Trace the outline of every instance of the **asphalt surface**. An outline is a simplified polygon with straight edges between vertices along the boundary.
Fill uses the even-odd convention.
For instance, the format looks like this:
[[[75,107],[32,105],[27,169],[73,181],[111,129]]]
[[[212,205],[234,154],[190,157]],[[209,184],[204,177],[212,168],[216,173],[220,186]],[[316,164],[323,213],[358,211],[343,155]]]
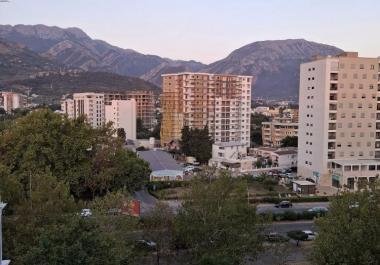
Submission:
[[[318,231],[318,229],[314,223],[315,222],[311,221],[307,220],[308,221],[298,221],[278,222],[274,222],[271,224],[266,226],[265,231],[265,232],[269,233],[270,232],[276,232],[280,234],[285,235],[290,231],[297,230],[305,230]]]
[[[141,190],[134,193],[133,198],[140,201],[140,208],[141,214],[142,216],[146,215],[149,211],[153,210],[156,205],[158,201],[156,198],[149,194],[149,192],[145,189],[143,190]]]
[[[329,202],[309,202],[307,203],[293,203],[293,207],[289,208],[277,208],[276,209],[275,204],[258,204],[257,207],[257,212],[260,213],[268,212],[273,213],[282,213],[286,211],[290,211],[301,212],[306,211],[314,207],[324,207],[328,208],[329,206]]]

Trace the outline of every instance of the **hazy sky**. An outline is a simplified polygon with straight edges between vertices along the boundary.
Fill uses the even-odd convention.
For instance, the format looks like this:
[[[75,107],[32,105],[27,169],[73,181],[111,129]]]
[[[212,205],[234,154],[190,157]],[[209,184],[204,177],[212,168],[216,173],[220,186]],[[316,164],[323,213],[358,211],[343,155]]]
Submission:
[[[174,59],[193,59],[208,63],[225,57],[233,50],[251,42],[272,39],[302,38],[313,41],[334,45],[345,50],[358,51],[363,56],[380,56],[380,0],[10,0],[10,3],[0,3],[0,24],[38,24],[55,25],[61,27],[78,27],[84,30],[90,37],[104,40],[112,44],[125,48],[130,48],[146,54],[153,54]]]

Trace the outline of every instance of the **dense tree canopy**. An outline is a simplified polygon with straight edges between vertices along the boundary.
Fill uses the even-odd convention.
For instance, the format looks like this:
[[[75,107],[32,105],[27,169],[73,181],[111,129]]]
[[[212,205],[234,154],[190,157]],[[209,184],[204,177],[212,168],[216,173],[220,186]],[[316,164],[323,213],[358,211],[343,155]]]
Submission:
[[[286,136],[285,138],[281,140],[281,146],[284,147],[297,147],[298,145],[298,137],[296,136]]]
[[[380,260],[380,190],[371,191],[367,191],[355,193],[347,193],[335,198],[331,201],[328,214],[324,217],[318,219],[317,224],[319,228],[319,235],[315,242],[313,257],[315,264],[332,265],[344,264],[348,265],[363,264],[361,265],[379,264]]]
[[[207,163],[211,157],[212,149],[212,140],[209,134],[208,127],[206,125],[204,129],[190,128],[188,126],[184,126],[182,130],[182,134],[180,143],[182,152],[188,156],[192,156],[196,158],[198,162],[203,163]]]
[[[72,194],[77,197],[101,195],[108,191],[123,188],[133,190],[141,186],[147,178],[148,172],[148,165],[133,154],[125,150],[120,139],[113,137],[114,132],[109,126],[94,130],[81,119],[72,121],[49,110],[44,109],[34,111],[25,116],[12,121],[7,128],[3,130],[0,136],[0,165],[2,165],[2,171],[7,170],[10,177],[4,182],[17,181],[26,190],[31,179],[40,174],[49,174],[68,185]]]
[[[200,264],[240,264],[247,257],[255,257],[260,247],[260,238],[258,233],[259,225],[255,207],[250,206],[247,202],[246,193],[246,182],[235,179],[226,174],[221,176],[210,183],[205,179],[197,179],[192,182],[191,189],[176,219],[176,230],[183,243],[189,246],[195,257],[194,263]]]

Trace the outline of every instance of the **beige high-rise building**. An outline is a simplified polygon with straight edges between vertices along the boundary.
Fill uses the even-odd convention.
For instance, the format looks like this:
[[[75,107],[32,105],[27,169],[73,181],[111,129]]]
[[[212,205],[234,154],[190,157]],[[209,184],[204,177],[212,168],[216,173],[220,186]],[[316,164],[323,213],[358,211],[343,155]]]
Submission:
[[[27,103],[27,96],[23,95],[19,93],[11,92],[0,92],[0,96],[2,97],[3,107],[5,111],[9,113],[10,112],[15,109],[21,109],[26,107]]]
[[[300,72],[299,120],[298,141],[298,175],[307,178],[312,178],[319,184],[324,186],[345,187],[349,189],[358,189],[366,183],[373,181],[380,172],[380,78],[379,73],[380,67],[378,58],[366,58],[358,57],[358,53],[348,52],[335,57],[319,57],[310,62],[302,64]]]
[[[250,140],[251,84],[252,80],[252,76],[242,76],[184,72],[186,73],[168,74],[162,75],[163,79],[163,93],[161,99],[161,106],[163,115],[161,129],[161,144],[165,145],[174,140],[179,140],[181,137],[181,129],[185,126],[192,128],[203,128],[207,125],[210,133],[215,143],[228,142],[238,142],[243,143],[249,146]]]
[[[73,119],[76,117],[75,110],[75,106],[74,99],[66,98],[61,101],[61,111],[62,113],[67,115],[68,118]]]
[[[294,118],[277,118],[272,121],[268,122],[262,122],[262,138],[263,146],[274,147],[281,147],[282,141],[286,136],[292,137],[298,135],[298,122],[294,122]]]

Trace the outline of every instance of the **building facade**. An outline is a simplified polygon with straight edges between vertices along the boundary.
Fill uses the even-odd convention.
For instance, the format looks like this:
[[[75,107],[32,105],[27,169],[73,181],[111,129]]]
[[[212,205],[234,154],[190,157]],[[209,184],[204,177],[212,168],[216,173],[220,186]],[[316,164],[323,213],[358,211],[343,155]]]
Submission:
[[[361,161],[369,161],[376,164],[373,160],[380,159],[380,107],[379,58],[358,58],[358,53],[349,52],[333,57],[317,57],[312,61],[301,65],[300,76],[298,151],[298,175],[306,178],[310,178],[320,185],[340,187],[347,186],[350,180],[341,174],[333,174],[336,169],[336,165],[345,166],[361,165]],[[380,172],[377,169],[373,171],[357,171],[355,176],[359,182],[361,178],[368,180]]]
[[[161,99],[162,112],[161,139],[161,144],[166,145],[173,140],[179,140],[181,137],[181,131],[184,126],[201,129],[207,126],[212,137],[215,143],[230,142],[240,142],[249,147],[250,141],[251,86],[252,76],[221,75],[217,74],[197,73],[187,73],[169,74],[162,75],[163,79],[163,93]]]
[[[5,111],[9,113],[16,109],[22,109],[26,107],[27,105],[27,96],[23,95],[19,93],[11,92],[0,92],[0,94],[2,98],[3,107]]]
[[[136,103],[136,114],[138,119],[141,119],[143,126],[148,129],[152,129],[155,124],[155,97],[153,91],[149,90],[135,90],[131,91],[128,91],[124,93],[105,93],[105,105],[110,105],[112,100],[125,100],[134,99]]]
[[[73,93],[73,99],[68,98],[61,101],[61,109],[62,113],[67,115],[68,118],[75,119],[79,117],[84,116],[86,120],[91,126],[95,128],[103,126],[105,123],[105,115],[104,94],[100,93],[95,93],[90,92],[86,93]]]
[[[116,129],[123,128],[126,135],[126,139],[135,140],[136,138],[136,101],[133,99],[129,100],[111,100],[109,105],[105,105],[105,119],[106,123],[112,122],[114,128]]]
[[[272,121],[268,122],[262,122],[262,140],[263,146],[274,147],[281,147],[281,142],[284,138],[288,136],[292,137],[298,135],[298,122],[294,122],[294,118],[277,118]]]

